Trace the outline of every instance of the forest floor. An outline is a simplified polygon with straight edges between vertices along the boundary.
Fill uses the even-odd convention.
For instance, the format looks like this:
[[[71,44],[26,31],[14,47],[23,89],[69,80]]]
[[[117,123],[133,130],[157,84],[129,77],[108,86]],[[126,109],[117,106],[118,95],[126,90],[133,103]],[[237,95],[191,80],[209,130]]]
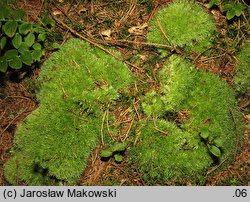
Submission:
[[[124,56],[126,60],[132,63],[134,55],[140,53],[141,64],[147,58],[150,48],[142,46],[143,42],[146,42],[147,24],[159,8],[168,4],[172,0],[159,0],[153,2],[150,8],[148,4],[140,4],[135,0],[104,1],[76,1],[68,1],[64,0],[52,1],[47,1],[47,6],[44,0],[18,0],[14,7],[25,9],[27,16],[27,20],[34,22],[39,22],[39,18],[44,12],[46,6],[50,16],[56,21],[53,27],[54,39],[62,44],[69,39],[73,37],[85,37],[93,40],[98,44],[115,46]],[[11,71],[5,74],[0,74],[0,186],[8,185],[4,178],[3,171],[3,165],[11,156],[10,152],[17,127],[38,105],[36,98],[36,82],[42,62],[40,62],[28,70],[24,69],[20,71]],[[99,154],[101,148],[97,148],[91,155],[87,168],[82,175],[79,181],[79,185],[144,185],[145,183],[140,174],[128,172],[126,168],[126,158],[121,164],[117,164],[111,159],[107,162],[102,161]],[[217,168],[215,168],[209,172],[206,185],[250,185],[250,144],[249,131],[245,130],[243,143],[233,163],[219,172],[215,172]],[[210,59],[203,55],[199,56],[195,62],[197,68],[205,68],[206,70],[218,75],[230,85],[233,85],[233,76],[235,72],[235,67],[236,61],[232,54],[217,51]],[[226,19],[217,9],[210,10],[216,22],[218,29],[222,32],[222,36],[227,37],[228,27]],[[246,94],[239,98],[239,109],[244,115],[244,120],[246,124],[250,121],[250,95]],[[48,50],[43,60],[44,62],[48,58],[52,51]],[[131,67],[134,74],[141,74],[138,69]],[[158,67],[152,67],[152,73]],[[67,24],[74,28],[70,30]],[[202,4],[205,8],[207,4]],[[185,185],[192,185],[188,183]]]

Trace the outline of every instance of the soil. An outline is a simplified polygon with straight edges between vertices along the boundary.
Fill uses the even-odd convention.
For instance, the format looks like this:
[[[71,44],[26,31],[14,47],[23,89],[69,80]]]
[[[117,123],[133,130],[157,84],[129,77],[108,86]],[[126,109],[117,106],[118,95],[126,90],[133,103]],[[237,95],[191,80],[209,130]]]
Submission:
[[[97,42],[105,43],[109,44],[109,36],[112,40],[117,41],[125,39],[130,41],[139,42],[146,42],[147,27],[143,28],[143,24],[150,20],[159,7],[171,2],[171,0],[155,0],[153,6],[148,13],[148,7],[139,4],[134,1],[118,1],[112,5],[115,7],[107,6],[107,1],[84,1],[74,4],[75,1],[60,1],[48,1],[48,8],[52,17],[62,20],[68,19],[78,32],[91,39],[95,38]],[[9,71],[8,73],[0,75],[0,180],[0,186],[8,185],[4,178],[3,165],[10,158],[13,145],[13,141],[17,127],[38,105],[35,95],[36,91],[36,81],[42,62],[37,66],[33,66],[27,71],[25,68],[20,71]],[[79,185],[145,185],[141,174],[137,172],[128,172],[126,164],[127,158],[120,164],[115,163],[113,159],[106,161],[100,160],[100,146],[93,151],[86,169],[79,180]],[[249,132],[247,129],[244,136],[243,144],[239,150],[234,162],[226,168],[219,172],[220,167],[213,168],[209,174],[206,185],[210,186],[223,185],[249,185],[250,179],[250,155],[249,148],[250,143]],[[197,59],[195,63],[198,68],[204,68],[219,76],[233,86],[233,77],[235,70],[235,61],[230,54],[222,54],[223,50],[218,50],[211,58],[201,55],[196,55]],[[38,17],[44,12],[44,0],[20,0],[13,6],[16,8],[23,8],[26,12],[28,21],[35,22],[39,21]],[[117,46],[117,49],[124,54],[126,59],[132,61],[135,51],[137,54],[138,44],[135,43],[131,45],[125,44]],[[241,99],[239,110],[245,114],[245,124],[249,123],[250,119],[249,113],[250,95],[245,95],[240,98]],[[212,13],[220,30],[227,30],[227,24],[225,18],[215,10]],[[75,36],[61,25],[57,24],[63,37],[62,44],[68,39]],[[142,29],[140,33],[127,31],[133,27],[138,27]],[[148,49],[141,53],[142,61],[148,54]],[[84,20],[84,29],[74,22],[80,22]],[[131,69],[134,73],[139,74],[139,70]],[[157,68],[157,64],[152,71],[152,76]],[[43,61],[50,55],[49,50]],[[79,18],[82,14],[86,18]],[[153,88],[155,84],[153,80],[152,84]],[[125,127],[129,128],[129,122]],[[192,185],[188,183],[185,185]]]

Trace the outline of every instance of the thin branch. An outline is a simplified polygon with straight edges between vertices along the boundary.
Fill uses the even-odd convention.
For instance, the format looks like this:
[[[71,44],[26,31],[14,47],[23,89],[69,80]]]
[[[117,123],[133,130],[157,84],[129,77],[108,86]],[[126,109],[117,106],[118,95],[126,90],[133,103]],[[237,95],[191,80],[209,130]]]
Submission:
[[[236,156],[238,152],[239,142],[240,142],[239,137],[238,127],[237,126],[235,116],[232,108],[230,108],[230,113],[232,117],[234,124],[235,129],[237,138],[236,141],[236,145],[235,146],[236,148],[234,156],[234,159],[236,159]]]
[[[86,37],[80,34],[75,30],[67,25],[62,21],[56,18],[56,17],[52,15],[53,19],[65,29],[70,31],[71,33],[80,38],[88,42],[96,47],[97,47],[107,53],[112,56],[118,60],[119,60],[132,67],[142,72],[146,72],[144,70],[137,66],[127,61],[124,61],[123,58],[120,57],[114,54],[99,44],[96,43],[90,39],[89,39]]]
[[[223,161],[222,160],[220,164],[216,166],[211,168],[211,169],[207,171],[207,175],[209,175],[219,168],[228,158],[227,156]]]
[[[17,116],[12,119],[9,123],[2,131],[0,135],[1,136],[9,127],[14,121],[28,109],[28,107],[27,107],[19,113],[18,112]]]
[[[161,133],[165,136],[169,135],[168,134],[168,132],[160,130],[159,128],[155,127],[153,127],[154,129]]]
[[[168,42],[170,44],[171,44],[169,38],[164,31],[158,19],[156,19],[158,27],[160,28],[160,30],[165,38]]]
[[[104,140],[104,131],[103,133],[105,119],[106,117],[107,111],[107,109],[104,113],[102,120],[101,131],[101,138],[102,146],[104,146],[105,145]]]
[[[134,116],[133,118],[126,133],[125,138],[121,141],[123,142],[127,139],[129,134],[134,122],[135,118]]]

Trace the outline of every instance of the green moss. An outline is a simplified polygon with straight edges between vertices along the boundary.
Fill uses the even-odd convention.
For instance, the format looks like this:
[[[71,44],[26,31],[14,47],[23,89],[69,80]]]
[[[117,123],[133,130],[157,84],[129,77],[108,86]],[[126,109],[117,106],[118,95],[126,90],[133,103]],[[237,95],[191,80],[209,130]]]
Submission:
[[[236,103],[233,92],[224,81],[221,81],[218,77],[206,72],[198,71],[187,61],[175,55],[170,57],[158,73],[160,88],[159,92],[153,98],[150,92],[151,100],[156,100],[154,103],[144,102],[144,111],[148,116],[147,121],[141,121],[142,126],[140,140],[137,147],[130,149],[130,163],[138,166],[140,171],[144,173],[145,179],[153,183],[157,182],[164,183],[171,181],[179,182],[189,180],[196,184],[200,184],[204,183],[208,169],[226,159],[225,165],[230,162],[235,152],[235,147],[237,135],[242,135],[242,121],[241,116],[237,110]],[[189,113],[185,119],[180,118],[180,112],[185,111]],[[236,127],[235,129],[232,113],[236,121]],[[169,114],[177,114],[170,118]],[[145,110],[150,108],[155,110]]]
[[[236,86],[236,90],[241,93],[246,93],[244,92],[250,91],[250,43],[247,43],[242,49],[239,54],[238,56],[239,62],[238,68],[236,74],[234,78]]]
[[[172,45],[177,46],[184,47],[189,50],[200,52],[211,45],[211,41],[213,33],[215,29],[215,24],[212,18],[200,5],[186,1],[177,1],[170,4],[166,7],[158,11],[152,20],[149,25],[148,41],[154,43],[159,43]],[[168,39],[168,41],[164,35],[163,30],[166,35]]]
[[[30,185],[38,185],[57,184],[62,181],[68,184],[74,184],[85,168],[90,153],[94,149],[100,138],[100,133],[103,114],[107,105],[118,98],[121,92],[125,91],[132,80],[127,67],[122,63],[98,49],[90,47],[87,43],[79,40],[70,40],[60,50],[47,60],[43,67],[39,77],[40,91],[38,94],[38,99],[40,103],[39,108],[29,115],[23,123],[19,126],[15,137],[13,153],[13,158],[8,161],[5,165],[5,177],[11,184],[15,184],[17,180],[24,181]]]

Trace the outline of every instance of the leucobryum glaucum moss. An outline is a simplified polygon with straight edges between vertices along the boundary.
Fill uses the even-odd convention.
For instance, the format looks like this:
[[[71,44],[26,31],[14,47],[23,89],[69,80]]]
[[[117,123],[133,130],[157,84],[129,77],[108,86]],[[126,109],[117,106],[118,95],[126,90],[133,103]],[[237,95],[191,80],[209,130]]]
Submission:
[[[236,86],[236,90],[241,93],[245,93],[249,91],[250,91],[250,43],[246,43],[243,47],[239,54],[238,53],[238,58],[239,62],[236,73],[234,78]]]
[[[119,98],[119,92],[126,91],[130,82],[132,81],[131,76],[126,65],[98,49],[92,47],[88,44],[80,40],[69,40],[62,48],[46,61],[42,68],[39,78],[40,88],[38,95],[39,105],[38,109],[31,113],[26,119],[18,128],[14,142],[14,147],[12,151],[13,156],[5,165],[5,178],[12,184],[23,181],[30,185],[45,185],[62,183],[71,184],[75,184],[77,180],[85,168],[91,151],[95,148],[100,139],[100,132],[102,116],[106,106],[111,102]]]
[[[92,151],[100,141],[100,133],[103,114],[108,104],[117,100],[122,92],[126,92],[134,78],[123,63],[80,40],[70,40],[56,53],[46,61],[39,76],[40,90],[37,96],[39,101],[39,107],[19,126],[16,134],[12,151],[12,157],[5,165],[5,177],[12,184],[23,181],[30,185],[41,185],[76,184],[79,177],[86,167],[88,159]],[[143,174],[145,181],[151,184],[167,184],[173,182],[183,182],[190,181],[194,184],[204,184],[208,170],[222,162],[221,168],[231,162],[235,153],[237,140],[241,136],[243,127],[240,113],[238,112],[233,90],[223,81],[218,77],[207,72],[197,70],[188,60],[176,55],[172,55],[157,72],[157,78],[159,85],[159,89],[150,91],[141,99],[144,116],[136,125],[136,130],[139,130],[137,144],[128,146],[128,164]],[[177,1],[161,9],[150,22],[148,42],[168,44],[199,52],[211,45],[215,26],[211,17],[200,5],[186,1]],[[113,147],[109,147],[101,153],[101,157],[112,157],[116,151]]]
[[[176,1],[161,9],[157,12],[151,21],[149,25],[148,41],[152,43],[167,44],[182,47],[199,52],[200,52],[212,45],[211,39],[213,38],[213,34],[216,28],[214,22],[212,18],[200,5],[186,1]]]
[[[142,105],[144,111],[148,118],[140,121],[141,134],[137,146],[132,148],[129,152],[130,159],[130,163],[136,166],[140,171],[144,173],[144,178],[151,183],[181,182],[190,181],[197,184],[203,184],[205,180],[208,169],[220,162],[224,161],[231,162],[233,156],[238,135],[242,134],[242,129],[241,116],[238,111],[233,91],[226,83],[210,73],[196,70],[194,66],[188,61],[179,56],[173,55],[165,63],[162,68],[158,73],[158,78],[160,87],[158,92],[151,91],[144,97]],[[184,120],[169,119],[168,114],[180,113],[182,111],[186,111],[188,115]]]

